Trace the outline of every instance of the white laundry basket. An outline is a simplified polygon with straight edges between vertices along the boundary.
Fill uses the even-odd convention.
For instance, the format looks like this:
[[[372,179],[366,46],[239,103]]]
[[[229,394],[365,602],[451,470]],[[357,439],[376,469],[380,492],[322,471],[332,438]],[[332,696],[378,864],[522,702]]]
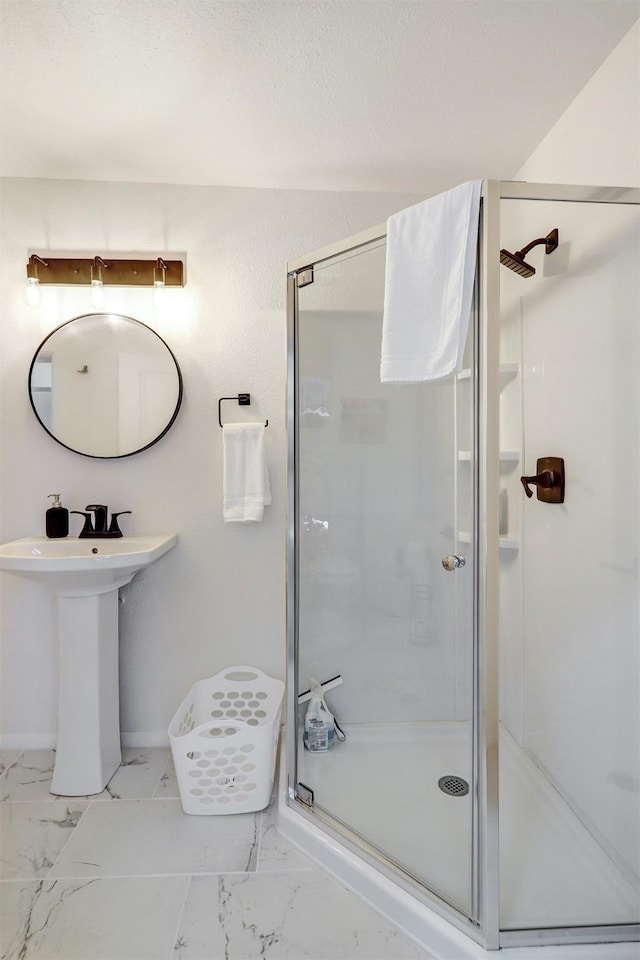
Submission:
[[[215,815],[254,812],[265,808],[269,803],[273,784],[284,689],[284,683],[267,675],[256,667],[234,666],[225,669],[212,678],[201,680],[193,686],[175,714],[168,730],[183,810],[186,814]]]

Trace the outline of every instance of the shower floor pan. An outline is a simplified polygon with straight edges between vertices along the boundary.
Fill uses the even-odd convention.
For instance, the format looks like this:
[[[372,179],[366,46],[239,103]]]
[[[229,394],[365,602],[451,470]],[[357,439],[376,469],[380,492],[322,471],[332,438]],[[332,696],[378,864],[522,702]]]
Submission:
[[[318,805],[454,903],[464,905],[469,897],[469,796],[447,796],[437,785],[443,774],[468,778],[468,732],[464,723],[346,725],[347,741],[325,754],[303,753],[299,779],[312,788]],[[506,929],[637,922],[637,891],[609,857],[551,783],[504,729],[501,733],[501,776],[500,780],[502,927]]]

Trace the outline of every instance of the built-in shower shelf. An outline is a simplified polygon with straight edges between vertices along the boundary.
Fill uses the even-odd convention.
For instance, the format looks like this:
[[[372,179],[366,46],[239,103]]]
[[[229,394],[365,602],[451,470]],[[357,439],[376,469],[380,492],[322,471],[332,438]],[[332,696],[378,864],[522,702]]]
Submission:
[[[517,464],[520,460],[520,452],[515,450],[504,450],[499,452],[500,462],[504,464]],[[461,462],[470,462],[471,458],[471,451],[467,450],[458,450],[458,460]]]
[[[516,362],[506,362],[500,364],[500,389],[504,388],[507,384],[516,377],[519,371],[519,364]],[[471,372],[469,368],[461,370],[457,377],[458,381],[470,380]]]
[[[508,536],[499,536],[499,549],[504,550],[517,551],[520,547],[520,540],[516,538]],[[467,531],[459,531],[457,536],[458,541],[462,543],[471,543],[471,534]]]

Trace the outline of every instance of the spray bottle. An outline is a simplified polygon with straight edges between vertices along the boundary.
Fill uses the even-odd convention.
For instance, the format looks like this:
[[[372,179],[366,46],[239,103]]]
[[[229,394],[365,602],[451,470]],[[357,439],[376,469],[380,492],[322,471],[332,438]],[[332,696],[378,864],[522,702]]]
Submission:
[[[326,752],[334,745],[336,734],[335,720],[324,702],[322,689],[320,683],[312,677],[310,681],[311,697],[305,717],[303,739],[304,745],[310,752]]]

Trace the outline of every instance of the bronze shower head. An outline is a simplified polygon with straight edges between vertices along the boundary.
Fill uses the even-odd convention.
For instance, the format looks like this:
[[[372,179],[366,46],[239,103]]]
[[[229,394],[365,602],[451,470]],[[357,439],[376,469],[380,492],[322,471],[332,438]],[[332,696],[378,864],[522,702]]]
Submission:
[[[530,277],[536,273],[535,268],[528,264],[525,260],[521,252],[517,252],[513,254],[503,248],[500,252],[500,262],[519,275],[525,277]]]
[[[545,244],[545,251],[548,255],[558,247],[558,228],[554,228],[546,237],[539,238],[526,245],[522,250],[512,253],[504,249],[500,250],[500,262],[519,275],[527,278],[533,276],[536,272],[535,268],[525,261],[525,255],[534,247],[541,244]]]

